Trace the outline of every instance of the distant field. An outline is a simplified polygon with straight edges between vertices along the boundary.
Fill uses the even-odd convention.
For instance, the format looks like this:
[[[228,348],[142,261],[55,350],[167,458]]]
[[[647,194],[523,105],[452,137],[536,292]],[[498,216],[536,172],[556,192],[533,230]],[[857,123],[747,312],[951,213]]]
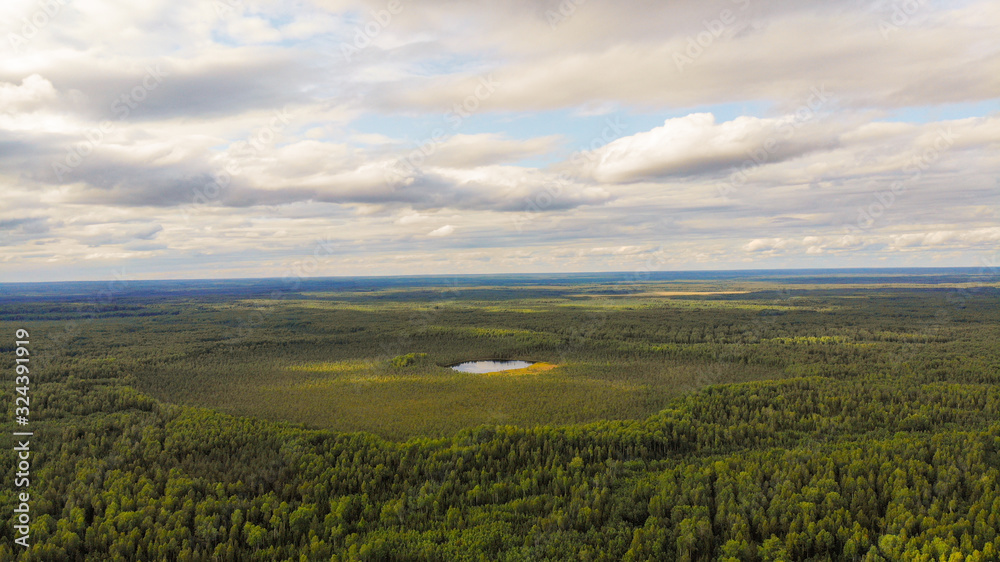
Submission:
[[[491,280],[484,285],[353,288],[280,293],[246,298],[231,297],[224,285],[189,294],[131,295],[92,315],[74,339],[74,364],[125,371],[138,389],[164,401],[342,431],[367,431],[392,439],[447,435],[476,425],[564,425],[608,419],[640,419],[660,411],[681,394],[708,385],[846,372],[894,352],[902,342],[946,342],[957,336],[936,330],[936,310],[948,305],[948,292],[916,283],[891,288],[877,284],[804,283],[798,277],[793,285],[758,279],[572,283],[562,279],[550,286]],[[485,358],[544,361],[556,367],[526,376],[517,372],[485,375],[458,373],[445,365]],[[19,316],[53,321],[88,307],[68,300],[19,306]],[[392,358],[411,353],[427,355],[408,367],[392,366]],[[952,294],[969,285],[956,279],[945,279]]]
[[[660,296],[699,296],[708,295],[731,294],[744,294],[750,291],[650,291],[638,293],[614,295],[613,294],[603,295],[599,293],[595,293],[588,295],[573,295],[576,296],[610,296],[629,297]]]

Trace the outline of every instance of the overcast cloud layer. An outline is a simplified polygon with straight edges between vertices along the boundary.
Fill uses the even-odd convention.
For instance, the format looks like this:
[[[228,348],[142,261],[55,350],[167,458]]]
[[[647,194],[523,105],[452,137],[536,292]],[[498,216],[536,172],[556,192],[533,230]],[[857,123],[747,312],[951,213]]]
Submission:
[[[131,5],[99,0],[6,0],[0,8],[0,281],[691,269],[916,266],[1000,266],[1000,6],[997,2],[724,0],[706,2],[490,1],[156,0]]]

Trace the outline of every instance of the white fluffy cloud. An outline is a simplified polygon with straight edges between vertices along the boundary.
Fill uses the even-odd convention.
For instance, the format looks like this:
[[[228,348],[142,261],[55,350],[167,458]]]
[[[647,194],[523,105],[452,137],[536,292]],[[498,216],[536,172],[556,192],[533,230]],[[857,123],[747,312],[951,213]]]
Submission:
[[[451,225],[445,225],[428,233],[428,236],[435,237],[442,237],[451,235],[455,232],[455,228]]]
[[[740,117],[728,122],[717,123],[711,113],[695,113],[683,117],[665,120],[664,126],[616,140],[589,155],[587,170],[598,182],[617,183],[674,175],[681,176],[738,166],[759,150],[767,162],[777,162],[805,154],[820,148],[831,148],[837,145],[838,124],[824,123],[820,127],[794,115],[771,119]]]
[[[33,112],[56,100],[57,93],[51,82],[37,74],[31,74],[21,80],[20,84],[0,82],[0,111],[8,114]]]

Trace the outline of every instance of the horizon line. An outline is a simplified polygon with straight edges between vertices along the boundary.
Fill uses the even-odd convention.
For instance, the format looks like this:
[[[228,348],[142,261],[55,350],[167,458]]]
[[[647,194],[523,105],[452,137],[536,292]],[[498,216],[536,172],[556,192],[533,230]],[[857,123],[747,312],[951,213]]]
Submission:
[[[984,272],[991,268],[980,266],[966,266],[922,267],[908,266],[906,267],[850,267],[828,268],[701,269],[681,270],[632,270],[517,272],[467,273],[447,274],[443,273],[427,274],[369,275],[294,276],[274,277],[208,277],[131,279],[126,278],[112,279],[83,279],[52,281],[0,281],[0,286],[27,285],[52,285],[78,283],[131,283],[138,282],[151,283],[174,282],[265,281],[281,281],[292,279],[299,281],[312,281],[342,279],[382,279],[459,278],[508,277],[534,277],[547,276],[564,277],[594,275],[631,275],[719,273],[734,274],[738,273],[755,274],[807,272],[826,273],[847,272],[900,272],[964,271],[970,273],[974,270]]]

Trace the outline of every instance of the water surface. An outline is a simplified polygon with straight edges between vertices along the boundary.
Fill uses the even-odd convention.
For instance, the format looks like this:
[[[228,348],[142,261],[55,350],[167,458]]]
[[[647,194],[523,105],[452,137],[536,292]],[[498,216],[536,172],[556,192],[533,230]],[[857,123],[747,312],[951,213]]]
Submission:
[[[451,368],[461,372],[479,374],[497,372],[524,368],[533,364],[533,362],[515,360],[510,361],[473,361],[461,363],[453,366]]]

